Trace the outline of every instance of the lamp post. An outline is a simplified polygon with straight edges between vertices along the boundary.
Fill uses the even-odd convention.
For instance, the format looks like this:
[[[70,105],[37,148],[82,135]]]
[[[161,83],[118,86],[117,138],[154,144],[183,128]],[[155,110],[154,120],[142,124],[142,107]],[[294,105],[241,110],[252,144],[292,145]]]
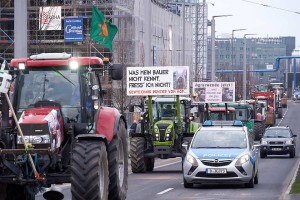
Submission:
[[[219,15],[217,16],[213,16],[211,22],[211,43],[212,47],[211,48],[212,52],[211,54],[212,58],[212,62],[210,63],[212,63],[211,76],[211,81],[214,82],[215,82],[216,67],[215,64],[215,18],[220,17],[228,17],[233,15]]]
[[[251,35],[257,35],[255,34],[244,34],[243,43],[243,99],[246,100],[246,74],[247,70],[246,63],[247,59],[246,54],[246,46],[247,48],[246,41],[246,36]]]
[[[232,74],[232,81],[234,81],[233,68],[233,46],[234,32],[239,31],[243,31],[247,29],[235,29],[233,30],[232,31],[232,39],[231,44],[232,42],[232,46],[231,50],[232,48],[231,60]]]

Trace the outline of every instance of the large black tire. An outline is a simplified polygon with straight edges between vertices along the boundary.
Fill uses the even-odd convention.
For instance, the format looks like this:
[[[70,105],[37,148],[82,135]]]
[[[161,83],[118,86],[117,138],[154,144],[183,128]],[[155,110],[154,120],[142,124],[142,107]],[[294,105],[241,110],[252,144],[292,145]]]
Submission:
[[[144,159],[144,151],[145,139],[142,137],[133,137],[135,138],[131,138],[130,145],[130,150],[131,168],[133,173],[144,173],[146,170],[146,159]]]
[[[266,158],[267,156],[267,154],[263,152],[260,152],[260,158]]]
[[[124,124],[123,120],[120,120],[120,123],[116,134],[113,139],[109,144],[108,148],[109,168],[109,177],[110,181],[109,188],[109,197],[107,197],[111,200],[124,200],[126,197],[128,186],[127,180],[128,178],[128,144],[127,140],[125,124]]]
[[[278,108],[278,112],[277,117],[281,119],[282,117],[282,108]]]
[[[146,171],[150,171],[149,172],[153,171],[154,168],[155,158],[145,158],[146,160]]]
[[[254,125],[253,129],[255,138],[255,140],[260,140],[265,130],[265,126],[264,123],[263,123],[259,121],[255,122],[254,121]]]
[[[85,200],[90,199],[107,200],[108,198],[109,178],[108,163],[106,147],[105,143],[100,141],[80,141],[74,144],[72,159],[71,168],[71,186],[72,200]]]
[[[254,184],[258,184],[259,180],[258,175],[258,170],[254,178]]]
[[[0,200],[35,200],[35,195],[32,195],[27,191],[26,186],[22,185],[10,184],[0,184],[0,192],[1,192],[0,196]]]
[[[289,154],[291,154],[289,156],[291,157],[289,158],[294,158],[295,156],[295,150],[291,150]]]
[[[253,188],[254,186],[254,181],[255,183],[254,178],[254,173],[255,173],[253,168],[253,173],[252,177],[249,182],[244,185],[248,188]]]

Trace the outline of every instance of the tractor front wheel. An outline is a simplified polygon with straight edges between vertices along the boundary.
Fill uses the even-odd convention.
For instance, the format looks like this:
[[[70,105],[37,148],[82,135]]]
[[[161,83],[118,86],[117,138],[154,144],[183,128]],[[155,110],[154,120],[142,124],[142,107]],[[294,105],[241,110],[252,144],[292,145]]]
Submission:
[[[146,159],[146,171],[150,171],[149,172],[153,171],[154,168],[155,158],[143,158]]]
[[[109,192],[109,199],[114,200],[125,199],[126,197],[128,186],[127,180],[128,178],[128,147],[125,124],[121,119],[118,128],[117,133],[109,144],[108,148],[109,166],[109,175],[110,179]]]
[[[108,199],[109,176],[107,155],[106,146],[104,142],[98,141],[81,141],[74,144],[71,167],[71,191],[73,200],[78,200],[95,199],[104,200]]]
[[[142,137],[133,137],[135,138],[131,138],[130,145],[130,152],[131,158],[130,156],[131,162],[131,166],[133,174],[134,173],[141,173],[145,172],[147,167],[146,164],[146,159],[144,159],[144,151],[145,139]]]

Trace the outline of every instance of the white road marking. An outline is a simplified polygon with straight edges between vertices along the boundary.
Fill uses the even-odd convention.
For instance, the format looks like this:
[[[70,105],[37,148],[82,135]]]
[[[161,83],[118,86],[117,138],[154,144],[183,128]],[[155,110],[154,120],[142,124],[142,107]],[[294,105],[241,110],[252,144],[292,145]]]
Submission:
[[[157,195],[161,195],[170,191],[174,189],[175,188],[169,188],[161,192],[157,193]]]

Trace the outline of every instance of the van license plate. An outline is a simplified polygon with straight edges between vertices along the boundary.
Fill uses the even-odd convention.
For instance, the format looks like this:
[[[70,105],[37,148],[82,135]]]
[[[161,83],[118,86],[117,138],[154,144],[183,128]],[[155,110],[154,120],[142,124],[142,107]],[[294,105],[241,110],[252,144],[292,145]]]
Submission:
[[[281,148],[272,148],[273,151],[281,151],[283,149]]]
[[[227,172],[227,170],[225,169],[206,169],[206,173],[209,174],[226,174]]]

